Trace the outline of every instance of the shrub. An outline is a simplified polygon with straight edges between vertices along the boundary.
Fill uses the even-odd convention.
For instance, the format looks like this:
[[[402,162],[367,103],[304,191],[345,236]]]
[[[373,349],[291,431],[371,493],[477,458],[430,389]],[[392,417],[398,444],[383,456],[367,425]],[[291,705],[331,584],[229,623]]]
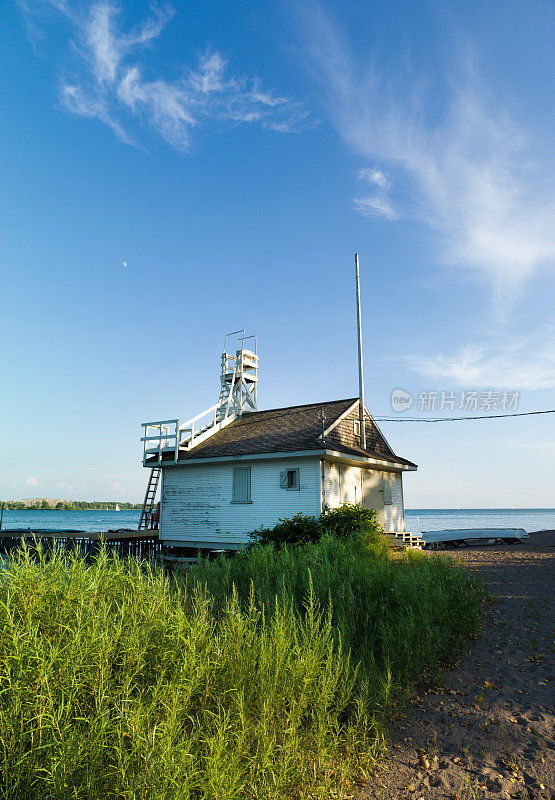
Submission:
[[[321,538],[323,530],[319,519],[308,515],[298,514],[290,518],[283,518],[274,526],[270,528],[262,526],[250,534],[251,542],[264,545],[272,544],[278,547],[289,545],[305,544],[309,542],[316,542]]]
[[[377,510],[365,508],[361,505],[344,504],[335,509],[324,511],[320,518],[321,527],[323,531],[342,538],[346,538],[358,532],[368,544],[376,544],[383,530],[377,521]]]
[[[384,532],[377,522],[377,511],[373,509],[367,509],[360,505],[343,504],[336,509],[324,511],[320,517],[298,514],[290,518],[282,518],[274,527],[266,527],[262,526],[250,534],[251,542],[264,545],[271,544],[279,548],[285,545],[297,545],[317,542],[327,533],[342,538],[346,538],[353,535],[358,535],[369,544],[378,544],[380,534]]]

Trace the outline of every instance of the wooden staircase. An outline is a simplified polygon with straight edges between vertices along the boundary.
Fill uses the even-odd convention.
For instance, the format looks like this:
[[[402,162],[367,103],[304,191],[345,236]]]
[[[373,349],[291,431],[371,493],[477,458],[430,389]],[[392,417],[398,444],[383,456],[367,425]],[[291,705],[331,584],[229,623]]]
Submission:
[[[408,547],[416,549],[423,549],[423,545],[425,544],[424,540],[417,534],[405,531],[399,531],[397,532],[387,532],[386,535],[392,545],[395,546]]]
[[[149,480],[148,482],[138,528],[139,531],[144,530],[149,530],[154,527],[153,523],[157,523],[155,518],[156,514],[156,498],[161,472],[161,467],[153,467],[150,472]]]

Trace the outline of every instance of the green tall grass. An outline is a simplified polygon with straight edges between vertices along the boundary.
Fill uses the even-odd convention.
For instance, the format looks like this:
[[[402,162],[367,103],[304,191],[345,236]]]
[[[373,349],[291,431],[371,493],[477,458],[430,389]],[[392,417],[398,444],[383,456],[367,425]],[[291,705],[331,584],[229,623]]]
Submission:
[[[386,551],[368,551],[356,537],[346,541],[325,537],[318,543],[281,551],[261,546],[227,560],[203,562],[181,582],[141,565],[100,556],[91,564],[75,559],[32,560],[27,554],[7,564],[0,574],[0,797],[9,800],[54,800],[84,799],[205,800],[336,797],[349,793],[349,781],[380,753],[384,720],[408,683],[453,655],[476,623],[480,595],[466,574],[436,557],[391,559]]]
[[[0,796],[12,800],[90,798],[200,799],[326,797],[332,787],[339,788],[375,745],[376,737],[363,705],[353,706],[356,673],[347,655],[334,646],[330,615],[322,614],[309,596],[302,621],[286,603],[268,617],[254,602],[241,605],[232,595],[214,613],[213,602],[202,591],[182,591],[160,573],[102,556],[90,566],[79,560],[39,562],[24,557],[7,565],[0,577]]]
[[[478,625],[480,607],[483,596],[481,588],[462,567],[456,567],[450,559],[409,550],[401,557],[392,557],[388,545],[379,542],[369,547],[366,536],[356,534],[347,539],[326,535],[318,542],[292,548],[275,549],[271,546],[257,546],[237,554],[233,559],[203,560],[189,577],[208,589],[221,605],[234,589],[243,607],[248,605],[251,592],[257,604],[271,615],[277,597],[282,602],[290,602],[300,616],[311,591],[321,608],[330,610],[334,638],[359,666],[359,685],[363,684],[374,712],[386,714],[392,703],[401,701],[414,681],[437,674],[443,665],[457,656],[463,644]]]

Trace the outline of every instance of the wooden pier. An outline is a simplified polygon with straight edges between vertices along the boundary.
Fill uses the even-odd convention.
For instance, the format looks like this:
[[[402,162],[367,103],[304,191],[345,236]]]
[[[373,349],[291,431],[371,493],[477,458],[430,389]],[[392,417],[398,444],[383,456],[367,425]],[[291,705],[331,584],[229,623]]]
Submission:
[[[58,529],[53,530],[43,529],[26,529],[5,529],[0,531],[0,554],[9,555],[25,545],[31,549],[41,546],[45,553],[61,550],[70,553],[76,553],[83,557],[93,557],[104,547],[107,552],[123,558],[130,557],[143,561],[154,561],[162,550],[157,529],[143,530],[139,531],[128,529],[100,532],[91,532],[78,530]]]

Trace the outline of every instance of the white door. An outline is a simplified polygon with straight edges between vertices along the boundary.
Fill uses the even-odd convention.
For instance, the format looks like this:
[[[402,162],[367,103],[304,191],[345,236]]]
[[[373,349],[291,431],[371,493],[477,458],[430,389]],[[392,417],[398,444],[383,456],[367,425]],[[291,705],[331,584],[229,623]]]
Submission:
[[[341,503],[354,504],[358,504],[362,502],[361,470],[357,467],[350,467],[340,466],[340,499]]]
[[[378,521],[380,525],[385,526],[384,499],[383,477],[381,472],[364,469],[362,472],[362,505],[367,508],[372,508],[378,510]]]

